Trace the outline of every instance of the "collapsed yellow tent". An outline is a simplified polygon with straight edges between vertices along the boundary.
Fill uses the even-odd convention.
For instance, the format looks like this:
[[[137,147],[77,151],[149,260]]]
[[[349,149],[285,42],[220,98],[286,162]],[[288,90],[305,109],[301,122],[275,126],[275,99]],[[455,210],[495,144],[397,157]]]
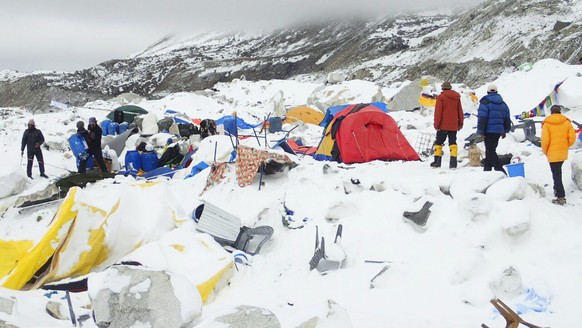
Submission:
[[[326,128],[324,135],[319,145],[315,154],[314,158],[318,160],[332,160],[332,155],[331,153],[334,145],[334,141],[332,137],[331,130],[333,124],[329,123]]]
[[[323,113],[319,111],[306,106],[298,106],[300,107],[295,107],[289,110],[286,114],[286,118],[283,123],[292,123],[298,121],[302,121],[306,123],[317,125],[322,121],[324,117]]]
[[[187,268],[194,271],[181,272],[187,277],[192,276],[190,280],[197,286],[203,299],[206,300],[232,269],[232,258],[210,236],[204,235],[211,240],[191,236],[199,234],[192,228],[189,236],[180,238],[171,237],[176,223],[175,213],[169,200],[166,183],[149,183],[130,186],[126,185],[106,185],[103,197],[97,198],[89,191],[72,187],[40,240],[36,241],[24,240],[0,240],[0,286],[12,289],[32,289],[41,287],[45,284],[66,278],[82,276],[91,272],[100,271],[124,258],[144,245],[163,240],[175,250],[182,252],[196,248],[195,260]],[[180,263],[185,261],[183,256],[175,260]],[[166,196],[163,201],[158,197],[162,194]]]

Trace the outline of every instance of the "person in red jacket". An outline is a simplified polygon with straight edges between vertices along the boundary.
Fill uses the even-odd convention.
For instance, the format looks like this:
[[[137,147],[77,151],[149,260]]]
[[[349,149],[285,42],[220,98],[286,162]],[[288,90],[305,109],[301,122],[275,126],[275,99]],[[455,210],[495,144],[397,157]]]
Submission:
[[[436,100],[434,116],[434,127],[437,131],[434,146],[434,161],[429,165],[436,168],[441,166],[443,151],[443,144],[448,137],[450,151],[450,159],[449,168],[457,168],[457,163],[458,147],[456,142],[457,132],[462,129],[463,125],[464,116],[460,99],[460,94],[452,90],[451,82],[444,82],[441,86],[442,91]]]
[[[557,105],[553,105],[550,110],[552,114],[545,118],[542,125],[542,132],[541,141],[542,151],[546,156],[548,160],[552,174],[554,185],[554,193],[557,198],[551,202],[558,205],[566,205],[565,190],[562,181],[562,166],[564,162],[568,157],[568,148],[573,145],[576,139],[576,135],[570,120],[565,116],[561,114],[561,106]]]

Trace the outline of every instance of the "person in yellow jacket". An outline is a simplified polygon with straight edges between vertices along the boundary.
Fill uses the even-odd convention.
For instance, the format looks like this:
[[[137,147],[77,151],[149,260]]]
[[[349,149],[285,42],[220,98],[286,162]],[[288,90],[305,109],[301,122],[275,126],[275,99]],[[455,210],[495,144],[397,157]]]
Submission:
[[[562,166],[564,162],[568,157],[568,148],[574,144],[576,137],[571,121],[565,116],[561,114],[561,106],[557,105],[553,105],[550,110],[552,114],[543,121],[542,128],[541,144],[543,153],[547,156],[551,169],[554,185],[554,193],[557,198],[551,201],[552,203],[560,205],[566,204],[565,192],[562,180]]]

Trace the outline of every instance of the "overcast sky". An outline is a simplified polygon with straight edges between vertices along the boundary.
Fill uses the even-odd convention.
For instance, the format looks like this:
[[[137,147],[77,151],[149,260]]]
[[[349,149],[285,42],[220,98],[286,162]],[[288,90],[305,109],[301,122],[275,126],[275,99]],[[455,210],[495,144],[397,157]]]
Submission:
[[[440,6],[458,2],[454,0],[243,0],[33,0],[0,0],[0,70],[9,69],[24,71],[41,70],[74,70],[88,68],[107,60],[123,58],[140,51],[168,34],[206,31],[224,27],[238,30],[262,28],[267,29],[314,18],[341,17],[348,15],[385,16],[398,10],[429,5]],[[483,0],[461,0],[465,4],[474,4]]]

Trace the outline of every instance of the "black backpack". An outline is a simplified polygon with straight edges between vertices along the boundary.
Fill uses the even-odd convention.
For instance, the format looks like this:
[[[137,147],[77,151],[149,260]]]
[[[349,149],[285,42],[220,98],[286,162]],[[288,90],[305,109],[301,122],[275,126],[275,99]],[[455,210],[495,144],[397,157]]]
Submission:
[[[180,148],[178,144],[175,144],[175,145],[166,149],[162,155],[159,160],[159,164],[160,166],[171,165],[179,165],[182,161],[184,157],[180,152]]]
[[[196,134],[200,134],[200,132],[197,126],[193,124],[184,124],[180,123],[179,125],[178,123],[178,128],[180,137],[188,137],[191,135]]]
[[[205,119],[201,121],[200,126],[200,131],[201,139],[203,139],[211,135],[216,135],[217,133],[216,127],[216,123],[214,120],[210,119]]]

